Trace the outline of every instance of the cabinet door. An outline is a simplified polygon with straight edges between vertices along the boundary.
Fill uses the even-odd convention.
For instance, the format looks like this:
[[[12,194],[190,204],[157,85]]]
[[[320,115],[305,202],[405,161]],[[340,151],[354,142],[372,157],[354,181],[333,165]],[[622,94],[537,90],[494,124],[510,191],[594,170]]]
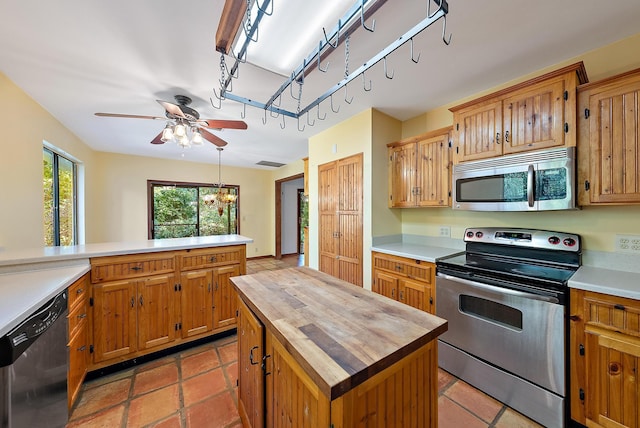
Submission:
[[[233,285],[230,280],[231,277],[240,275],[240,269],[239,264],[213,269],[214,294],[213,315],[213,327],[218,328],[236,324],[237,294]]]
[[[449,136],[447,134],[427,139],[417,143],[417,152],[416,197],[416,206],[450,206],[450,199],[451,175],[449,157]]]
[[[338,217],[337,209],[338,205],[338,183],[337,166],[335,162],[318,166],[319,193],[318,197],[319,213],[319,265],[320,271],[327,273],[333,276],[338,276],[338,270],[337,257],[339,240],[338,233],[338,225],[337,221]]]
[[[395,300],[399,299],[398,298],[398,279],[396,276],[385,273],[380,271],[374,270],[374,282],[372,287],[372,291]]]
[[[362,247],[363,243],[362,229],[363,183],[363,155],[355,155],[337,161],[339,190],[338,217],[338,242],[337,255],[339,272],[338,277],[346,281],[359,286],[363,285]]]
[[[277,339],[267,329],[266,334],[266,354],[270,357],[266,358],[266,370],[269,374],[266,378],[266,427],[271,428],[300,427],[330,427],[331,408],[329,399],[305,372],[295,359]]]
[[[212,270],[198,270],[196,271],[186,272],[181,275],[181,313],[182,337],[190,337],[210,332],[213,328],[213,309],[212,286]]]
[[[590,198],[592,203],[640,203],[640,147],[639,116],[638,100],[640,96],[640,75],[636,77],[624,86],[613,86],[612,89],[592,94],[589,99],[590,116],[589,120],[590,188]]]
[[[398,300],[401,302],[418,309],[425,311],[430,307],[431,289],[421,282],[408,279],[400,279],[398,290]]]
[[[530,87],[525,90],[516,91],[513,95],[503,100],[504,130],[503,154],[507,154],[561,146],[565,143],[564,91],[565,87],[563,78],[559,78]]]
[[[472,106],[454,113],[454,121],[456,129],[456,162],[468,161],[498,156],[502,155],[502,102],[499,100],[495,101],[483,103],[477,106]]]
[[[640,382],[637,378],[640,367],[640,341],[617,333],[586,331],[585,354],[587,358],[587,389],[585,393],[585,408],[587,420],[587,425],[591,426],[590,421],[596,422],[599,426],[636,427],[640,426],[640,416],[638,412],[640,401]]]
[[[166,344],[175,340],[176,323],[175,318],[174,302],[176,298],[174,275],[161,275],[152,277],[139,281],[137,285],[138,325],[138,350],[147,349]]]
[[[389,148],[388,152],[389,156],[389,207],[410,207],[415,206],[416,182],[417,178],[416,163],[416,144],[412,143],[396,147]]]
[[[251,311],[242,301],[238,299],[238,370],[239,374],[238,397],[238,408],[244,427],[259,428],[263,426],[264,404],[265,400],[264,393],[264,374],[262,368],[262,359],[264,355],[264,327]]]
[[[131,354],[137,350],[136,317],[136,281],[118,281],[95,285],[93,289],[94,303],[93,313],[94,333],[94,363]]]

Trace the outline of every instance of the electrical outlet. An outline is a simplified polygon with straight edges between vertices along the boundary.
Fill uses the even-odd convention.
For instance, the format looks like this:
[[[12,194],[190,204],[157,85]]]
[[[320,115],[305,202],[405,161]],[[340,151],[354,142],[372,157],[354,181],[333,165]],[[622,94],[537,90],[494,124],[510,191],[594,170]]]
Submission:
[[[615,235],[615,251],[620,252],[640,254],[640,235]]]
[[[451,235],[451,227],[449,226],[440,226],[439,231],[439,236],[442,237],[450,237]]]

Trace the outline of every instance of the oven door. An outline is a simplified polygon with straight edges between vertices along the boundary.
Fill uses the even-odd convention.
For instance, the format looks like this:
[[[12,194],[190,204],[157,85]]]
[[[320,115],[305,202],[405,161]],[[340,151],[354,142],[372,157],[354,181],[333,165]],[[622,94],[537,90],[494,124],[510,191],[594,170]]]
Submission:
[[[449,330],[440,336],[440,340],[501,369],[521,377],[539,386],[562,396],[565,396],[565,349],[564,306],[557,303],[557,299],[523,292],[463,279],[438,272],[436,284],[437,302],[437,315],[448,320]]]

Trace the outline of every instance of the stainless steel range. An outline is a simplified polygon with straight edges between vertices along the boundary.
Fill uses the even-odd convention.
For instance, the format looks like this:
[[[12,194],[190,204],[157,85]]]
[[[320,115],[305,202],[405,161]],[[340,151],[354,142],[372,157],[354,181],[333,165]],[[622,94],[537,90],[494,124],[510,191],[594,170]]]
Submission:
[[[568,375],[566,354],[567,344],[567,312],[569,296],[567,282],[580,265],[581,255],[581,241],[578,235],[559,232],[525,229],[485,228],[469,228],[465,232],[466,251],[437,259],[436,299],[437,315],[449,321],[449,330],[439,338],[439,366],[547,427],[565,427],[568,417],[567,405]]]

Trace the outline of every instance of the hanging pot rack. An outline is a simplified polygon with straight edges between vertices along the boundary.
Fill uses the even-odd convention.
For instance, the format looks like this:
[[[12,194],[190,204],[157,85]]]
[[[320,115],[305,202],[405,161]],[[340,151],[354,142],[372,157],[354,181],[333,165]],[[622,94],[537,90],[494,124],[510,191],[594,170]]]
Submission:
[[[323,29],[324,34],[318,45],[291,74],[267,102],[261,102],[233,94],[232,89],[232,80],[237,78],[240,64],[246,62],[247,49],[251,43],[257,41],[259,24],[264,17],[273,14],[273,0],[255,0],[257,12],[252,20],[251,16],[252,2],[247,0],[247,7],[241,27],[245,33],[245,38],[237,54],[234,53],[230,42],[222,43],[217,39],[216,48],[221,54],[221,66],[220,95],[213,91],[218,103],[210,102],[214,107],[221,108],[221,102],[226,99],[244,104],[243,114],[246,114],[246,105],[263,109],[265,114],[262,124],[266,124],[266,115],[267,109],[274,118],[283,115],[281,129],[285,127],[284,116],[298,120],[298,130],[304,130],[304,125],[300,129],[300,117],[307,113],[307,123],[312,127],[315,122],[309,122],[309,113],[314,108],[318,108],[318,119],[323,121],[326,116],[320,117],[320,104],[328,98],[331,102],[331,110],[336,114],[340,108],[334,109],[333,94],[345,87],[345,102],[350,104],[353,98],[347,99],[347,85],[355,79],[362,75],[364,91],[372,90],[371,80],[368,85],[364,73],[383,60],[385,77],[392,80],[395,74],[387,69],[387,57],[406,43],[410,42],[410,60],[417,64],[420,58],[420,54],[415,58],[413,41],[414,37],[439,20],[443,19],[442,40],[448,46],[452,38],[446,34],[446,18],[449,11],[447,0],[427,0],[426,17],[405,33],[352,72],[348,72],[348,47],[345,62],[345,77],[309,104],[301,108],[302,89],[305,77],[316,68],[322,72],[326,72],[329,64],[322,67],[320,62],[342,43],[340,39],[348,41],[348,37],[359,26],[370,32],[375,31],[375,20],[368,26],[365,21],[387,0],[358,0],[338,22],[336,26],[328,33]],[[298,104],[296,112],[281,108],[276,102],[288,86],[291,91],[291,96]],[[224,54],[233,57],[234,63],[230,69],[225,65]],[[298,96],[293,95],[293,82],[299,85]],[[435,9],[432,13],[432,1],[435,5]],[[368,3],[370,7],[365,10]]]

